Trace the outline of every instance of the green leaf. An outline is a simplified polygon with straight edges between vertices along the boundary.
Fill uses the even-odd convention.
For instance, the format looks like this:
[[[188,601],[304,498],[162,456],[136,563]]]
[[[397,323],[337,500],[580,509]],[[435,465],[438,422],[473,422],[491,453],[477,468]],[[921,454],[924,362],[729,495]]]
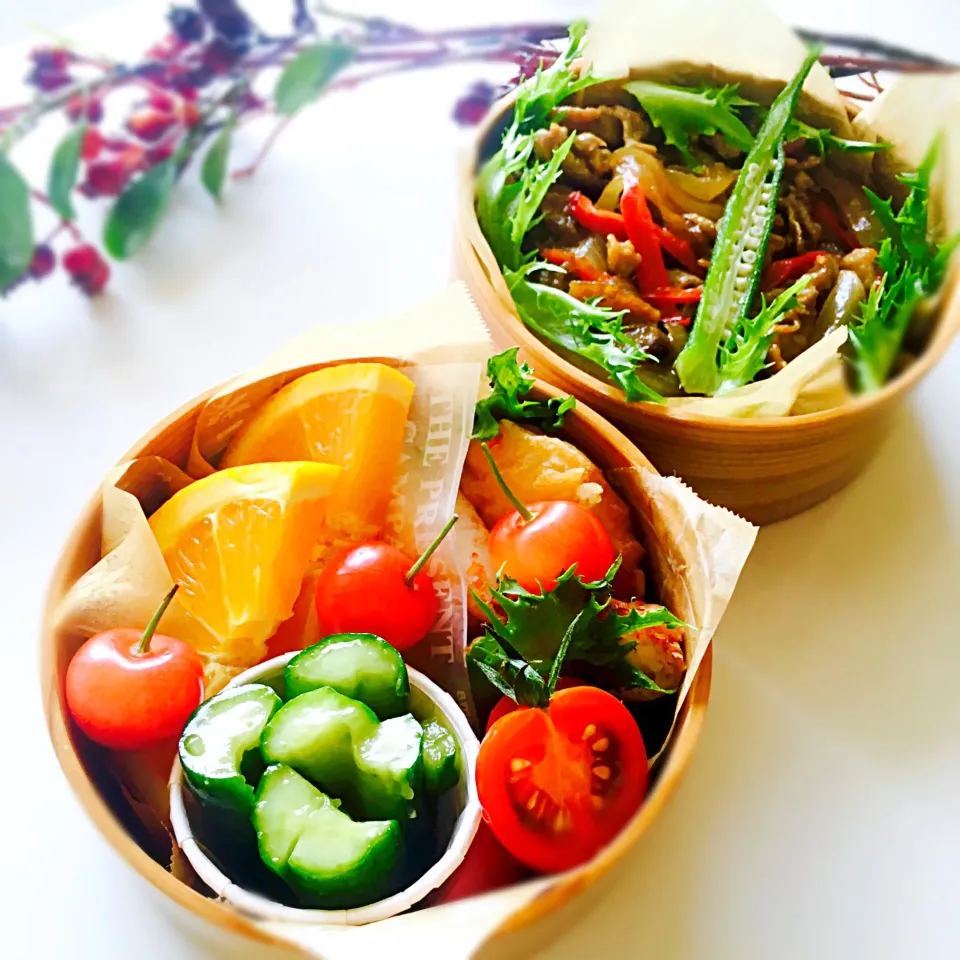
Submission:
[[[575,406],[576,400],[570,396],[542,401],[522,400],[534,385],[533,370],[525,363],[518,363],[517,356],[519,348],[515,347],[489,358],[487,365],[487,373],[492,390],[490,395],[476,404],[473,437],[479,440],[490,440],[499,434],[499,420],[505,418],[517,422],[531,422],[546,430],[554,430],[562,427],[566,412]]]
[[[715,395],[720,395],[751,382],[765,366],[766,356],[773,339],[776,325],[788,311],[797,306],[797,295],[808,285],[809,277],[804,275],[769,304],[762,299],[762,308],[754,318],[743,318],[721,347],[721,354],[718,367],[720,382]]]
[[[511,657],[493,634],[488,629],[485,635],[472,643],[468,653],[468,658],[497,690],[521,705],[532,706],[544,706],[548,703],[550,694],[544,678],[529,664],[520,657]]]
[[[0,154],[0,240],[0,291],[18,278],[29,268],[33,256],[34,242],[29,186],[20,173],[4,155]]]
[[[806,140],[820,156],[824,156],[828,150],[857,154],[873,153],[891,148],[892,144],[880,142],[856,141],[838,137],[829,130],[812,126],[794,117],[788,124],[784,139],[786,143],[798,140]]]
[[[87,131],[87,125],[80,125],[66,134],[55,150],[49,171],[47,191],[51,204],[63,220],[70,221],[76,216],[71,197],[79,169],[83,141]]]
[[[338,42],[330,42],[315,45],[304,49],[286,65],[278,80],[274,95],[276,113],[288,117],[316,100],[333,77],[350,62],[355,52],[354,47]]]
[[[223,187],[227,171],[227,165],[235,119],[231,117],[225,124],[209,148],[204,158],[200,174],[201,182],[213,199],[218,203],[222,202]]]
[[[638,364],[654,360],[622,332],[622,314],[592,304],[584,303],[556,288],[527,281],[524,275],[539,264],[532,264],[515,273],[506,275],[506,280],[521,319],[532,331],[586,371],[623,389],[629,402],[644,401],[663,402],[663,397],[641,379],[637,371]]]
[[[754,137],[735,111],[737,106],[756,106],[752,102],[737,96],[737,86],[691,88],[670,86],[650,81],[633,81],[624,84],[624,88],[638,100],[654,125],[663,131],[666,142],[676,147],[689,167],[697,169],[700,165],[691,151],[691,141],[696,136],[720,133],[728,144],[746,153],[753,147]]]
[[[818,59],[819,50],[812,50],[798,72],[774,100],[746,158],[720,222],[698,310],[687,342],[675,361],[674,367],[686,392],[713,396],[723,383],[719,368],[720,346],[730,333],[742,325],[753,304],[762,271],[767,245],[775,216],[780,183],[785,163],[783,139],[805,79]]]
[[[929,234],[930,179],[937,160],[941,137],[936,137],[917,171],[901,175],[899,179],[910,189],[898,213],[894,213],[891,199],[883,199],[865,187],[865,192],[886,234],[879,248],[877,266],[884,274],[882,282],[872,288],[857,320],[850,325],[849,337],[852,350],[848,360],[854,371],[857,387],[862,392],[877,390],[885,384],[895,363],[917,306],[925,298],[934,294],[943,282],[949,257],[960,240],[960,236],[939,244]]]
[[[538,160],[533,151],[533,133],[549,124],[552,111],[566,98],[597,81],[588,71],[578,74],[572,67],[582,48],[586,24],[581,21],[572,25],[569,32],[570,43],[566,52],[547,69],[538,68],[536,74],[518,87],[511,124],[504,134],[500,149],[480,170],[477,180],[477,214],[480,225],[501,267],[511,270],[519,268],[529,257],[522,252],[522,242],[529,230],[539,222],[539,208],[550,186],[559,177],[561,165],[571,148],[575,135],[571,135],[546,162]]]
[[[110,210],[104,228],[104,246],[113,257],[120,260],[127,259],[144,246],[153,234],[165,214],[176,179],[177,168],[174,159],[170,158],[157,165],[127,187]]]

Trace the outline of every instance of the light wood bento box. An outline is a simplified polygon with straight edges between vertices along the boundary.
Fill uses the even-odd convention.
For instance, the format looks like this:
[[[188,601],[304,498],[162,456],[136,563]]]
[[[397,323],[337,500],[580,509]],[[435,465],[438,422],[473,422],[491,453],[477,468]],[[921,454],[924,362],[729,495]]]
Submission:
[[[955,267],[942,293],[939,321],[923,353],[905,372],[874,393],[854,398],[830,410],[793,416],[764,418],[711,417],[663,404],[646,402],[628,403],[620,390],[582,371],[539,340],[518,317],[501,277],[491,278],[486,264],[496,262],[477,220],[474,202],[476,175],[481,163],[495,151],[513,105],[512,95],[499,103],[479,131],[475,147],[464,155],[459,174],[459,198],[454,253],[454,274],[467,284],[499,348],[519,344],[521,354],[543,378],[587,403],[617,425],[638,444],[663,475],[679,475],[702,497],[761,525],[789,518],[823,501],[849,484],[867,465],[877,451],[907,397],[944,354],[960,328],[960,271]]]
[[[263,942],[289,946],[234,910],[174,877],[153,851],[153,856],[136,840],[136,814],[106,770],[104,754],[78,734],[66,712],[63,690],[66,667],[82,639],[58,629],[54,611],[73,583],[100,559],[101,516],[99,494],[86,507],[64,546],[48,593],[41,644],[41,680],[44,709],[55,753],[77,798],[107,841],[148,882],[195,917],[221,928]],[[712,648],[708,648],[676,721],[670,743],[656,764],[656,779],[641,809],[615,841],[591,862],[577,872],[537,881],[537,896],[520,899],[518,909],[500,909],[495,924],[487,923],[482,937],[463,953],[443,952],[445,960],[469,956],[528,956],[532,947],[561,932],[592,900],[586,893],[599,894],[598,880],[634,847],[675,790],[689,762],[702,729],[711,686]],[[568,416],[564,433],[605,471],[623,467],[650,467],[644,455],[621,433],[592,411],[579,404]],[[215,390],[186,404],[142,437],[120,462],[148,455],[160,456],[182,466],[186,464],[191,438],[202,406]],[[402,950],[406,921],[423,918],[417,929],[422,935],[427,919],[469,926],[471,916],[483,912],[480,902],[503,895],[503,890],[492,894],[404,915],[372,925],[401,924],[391,936],[398,939],[396,956],[412,955]],[[535,394],[538,399],[560,395],[555,388],[538,382]],[[425,951],[421,935],[417,957],[439,956]],[[631,502],[632,507],[639,521],[638,503]],[[368,358],[395,365],[395,360]],[[556,914],[566,904],[562,918]],[[365,929],[352,928],[347,935]]]

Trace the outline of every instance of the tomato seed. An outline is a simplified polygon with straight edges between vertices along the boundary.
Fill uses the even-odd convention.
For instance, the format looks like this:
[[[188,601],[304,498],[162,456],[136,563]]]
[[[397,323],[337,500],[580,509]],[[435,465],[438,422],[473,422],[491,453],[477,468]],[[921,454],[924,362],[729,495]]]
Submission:
[[[536,790],[530,797],[527,802],[525,806],[526,806],[527,811],[533,811],[540,797],[540,791]]]
[[[611,776],[611,771],[609,767],[601,765],[593,768],[593,771],[596,776],[602,780],[609,780]]]
[[[517,757],[512,759],[510,765],[511,771],[515,773],[525,769],[531,765],[531,761]]]
[[[595,741],[592,745],[592,750],[597,753],[601,753],[605,751],[609,748],[609,740],[606,736]]]
[[[591,738],[597,732],[595,724],[590,724],[586,726],[583,732],[582,739],[587,740]]]
[[[594,794],[591,794],[591,800],[592,804],[597,811],[603,808],[605,802],[602,796]]]

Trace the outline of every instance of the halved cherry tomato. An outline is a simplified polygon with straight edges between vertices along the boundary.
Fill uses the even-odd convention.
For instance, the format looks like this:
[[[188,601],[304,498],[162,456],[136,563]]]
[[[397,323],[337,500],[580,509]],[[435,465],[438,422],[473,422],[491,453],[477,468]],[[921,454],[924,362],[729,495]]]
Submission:
[[[484,815],[495,835],[511,854],[534,869],[546,873],[563,871],[584,863],[611,841],[637,811],[646,793],[648,775],[646,753],[640,731],[626,707],[612,695],[595,687],[580,686],[555,693],[546,709],[521,707],[498,720],[482,740],[477,763],[477,787]]]
[[[488,718],[485,731],[489,732],[495,723],[504,716],[518,709],[518,704],[511,697],[504,695],[493,708]],[[557,681],[556,691],[584,685],[583,681],[570,677],[562,677]]]

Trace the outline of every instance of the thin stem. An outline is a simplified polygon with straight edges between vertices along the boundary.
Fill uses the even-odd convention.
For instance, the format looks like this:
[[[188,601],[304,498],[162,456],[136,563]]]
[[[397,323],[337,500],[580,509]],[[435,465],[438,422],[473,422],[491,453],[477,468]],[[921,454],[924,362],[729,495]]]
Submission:
[[[428,546],[404,577],[404,581],[408,588],[412,586],[413,580],[429,560],[458,520],[459,516],[455,512],[431,543]]]
[[[480,445],[498,484],[505,495],[520,515],[525,522],[530,522],[533,518],[533,514],[516,496],[508,486],[499,469],[491,453],[488,445],[486,441],[482,441]]]
[[[266,158],[276,140],[297,114],[291,114],[283,117],[273,128],[265,140],[253,161],[246,167],[236,171],[232,174],[233,180],[242,180],[255,174],[259,167]]]
[[[64,220],[61,218],[59,224],[54,228],[49,236],[44,242],[48,244],[64,229],[70,232],[72,239],[78,243],[82,242],[82,237],[79,230],[72,221]],[[36,201],[44,205],[59,216],[59,212],[55,209],[49,197],[43,192],[35,188],[31,188],[30,193],[32,198]]]
[[[171,589],[161,602],[153,616],[147,625],[137,646],[134,651],[134,655],[139,656],[143,656],[148,653],[150,643],[155,633],[161,619],[174,597],[179,588],[179,584],[175,583]]]

